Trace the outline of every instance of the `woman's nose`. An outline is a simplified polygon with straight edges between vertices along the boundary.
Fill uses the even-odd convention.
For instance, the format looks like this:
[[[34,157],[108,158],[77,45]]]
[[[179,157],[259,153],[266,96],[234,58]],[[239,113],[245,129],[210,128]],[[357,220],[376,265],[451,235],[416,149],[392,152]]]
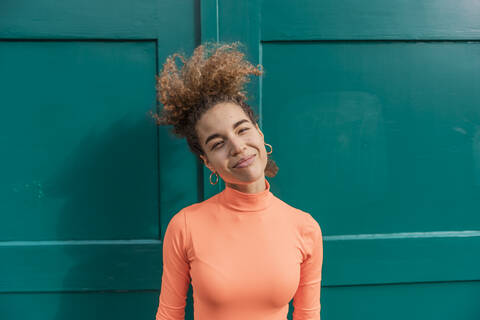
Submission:
[[[233,155],[237,154],[242,152],[245,146],[245,145],[244,141],[240,138],[239,137],[235,137],[230,140],[231,142],[231,151]]]

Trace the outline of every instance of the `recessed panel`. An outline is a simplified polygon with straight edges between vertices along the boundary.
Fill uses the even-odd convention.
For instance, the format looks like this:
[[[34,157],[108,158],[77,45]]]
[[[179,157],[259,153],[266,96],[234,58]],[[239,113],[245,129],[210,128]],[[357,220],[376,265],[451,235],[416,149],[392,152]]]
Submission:
[[[392,285],[358,286],[349,286],[322,288],[322,319],[348,319],[352,320],[379,319],[401,320],[406,319],[471,320],[480,318],[480,310],[478,306],[478,298],[480,294],[480,281],[475,281],[465,282],[417,283]]]
[[[125,239],[158,237],[158,176],[156,148],[156,127],[147,112],[155,109],[155,43],[150,41],[130,42],[115,42],[36,41],[32,42],[0,42],[0,79],[2,114],[0,121],[0,132],[2,151],[0,171],[0,240]]]
[[[385,39],[478,39],[480,27],[480,2],[476,0],[461,0],[457,1],[443,0],[413,0],[391,1],[373,0],[361,3],[355,0],[345,0],[341,1],[329,0],[299,0],[295,1],[281,0],[262,0],[261,5],[261,39],[265,41],[294,40],[307,40],[372,39],[376,40]]]
[[[263,121],[267,144],[272,144],[280,171],[275,179],[280,197],[313,215],[321,225],[325,235],[342,234],[438,231],[447,230],[478,230],[480,226],[480,103],[480,42],[337,42],[289,43],[263,45],[263,62],[266,72],[263,82]]]

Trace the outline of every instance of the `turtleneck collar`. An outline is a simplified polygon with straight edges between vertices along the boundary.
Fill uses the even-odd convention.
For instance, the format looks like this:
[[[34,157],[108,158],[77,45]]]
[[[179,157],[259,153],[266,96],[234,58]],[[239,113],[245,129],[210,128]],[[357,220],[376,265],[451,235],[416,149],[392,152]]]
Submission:
[[[270,185],[266,178],[265,179],[266,189],[260,192],[256,193],[247,193],[241,192],[230,187],[226,186],[224,190],[220,193],[219,198],[220,202],[225,206],[235,211],[248,212],[256,212],[261,211],[267,208],[271,203],[273,199],[273,195],[270,191]]]

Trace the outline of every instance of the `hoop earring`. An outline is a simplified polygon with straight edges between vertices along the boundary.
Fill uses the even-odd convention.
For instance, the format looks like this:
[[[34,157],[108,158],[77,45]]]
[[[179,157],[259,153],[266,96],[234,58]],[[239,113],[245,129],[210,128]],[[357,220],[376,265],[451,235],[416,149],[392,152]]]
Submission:
[[[266,143],[265,144],[265,145],[270,147],[270,152],[267,152],[267,155],[271,154],[273,151],[273,149],[271,145]]]
[[[211,172],[210,177],[210,183],[213,185],[217,184],[219,179],[219,178],[216,172],[215,173],[213,172]],[[212,181],[212,175],[214,174],[218,177],[217,178],[215,182],[214,184]]]

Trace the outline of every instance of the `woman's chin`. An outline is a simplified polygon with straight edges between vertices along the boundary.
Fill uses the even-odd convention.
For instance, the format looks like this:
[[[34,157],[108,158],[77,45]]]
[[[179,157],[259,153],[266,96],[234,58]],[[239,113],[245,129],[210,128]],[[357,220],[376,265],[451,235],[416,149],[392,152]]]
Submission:
[[[234,177],[238,180],[244,182],[252,183],[258,180],[264,176],[260,170],[246,170],[241,173],[235,173]]]

